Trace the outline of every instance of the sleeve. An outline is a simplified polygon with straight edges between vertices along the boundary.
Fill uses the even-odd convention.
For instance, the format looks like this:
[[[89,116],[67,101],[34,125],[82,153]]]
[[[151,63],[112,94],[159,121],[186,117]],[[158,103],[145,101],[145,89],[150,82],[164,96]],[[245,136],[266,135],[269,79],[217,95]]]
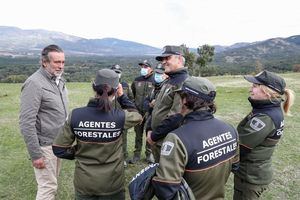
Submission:
[[[275,126],[273,121],[272,120],[268,115],[262,114],[258,114],[251,117],[247,117],[243,119],[240,123],[237,128],[239,136],[240,152],[241,156],[242,156],[248,153],[254,148],[263,142],[267,136],[275,130]]]
[[[174,133],[170,133],[165,139],[162,145],[159,166],[156,171],[156,175],[152,178],[152,185],[154,189],[156,196],[160,199],[168,200],[169,199],[173,199],[179,189],[180,185],[184,172],[186,164],[188,159],[187,152],[184,145],[178,137]]]
[[[131,85],[131,89],[133,97],[134,100],[136,96],[136,94],[135,81],[133,81]]]
[[[122,109],[136,109],[136,107],[132,101],[130,100],[126,94],[123,94],[123,95],[117,98],[117,100],[121,106]]]
[[[52,146],[53,152],[57,157],[65,159],[70,159],[70,160],[74,159],[76,146],[73,146],[73,144],[75,140],[75,136],[73,132],[72,131],[70,121],[71,123],[71,114],[70,114],[67,121],[65,123],[63,127],[55,139]]]
[[[133,100],[134,99],[132,91],[130,87],[128,85],[127,89],[128,87],[127,91],[127,95],[130,100]]]
[[[180,112],[181,110],[182,105],[181,104],[181,98],[178,92],[173,92],[175,93],[174,95],[173,102],[171,108],[168,113],[167,116],[167,117],[175,114]]]
[[[142,117],[138,112],[137,110],[134,110],[130,112],[126,110],[124,110],[125,114],[125,120],[124,129],[128,129],[142,122],[143,118]]]
[[[184,118],[182,114],[178,113],[173,115],[172,115],[162,121],[156,128],[152,133],[151,135],[151,139],[156,142],[157,141],[165,137],[170,132],[176,129],[181,125]]]
[[[147,95],[145,99],[144,100],[143,107],[147,113],[148,111],[149,113],[150,108],[149,103],[150,105],[150,95]]]
[[[240,150],[239,141],[239,137],[236,129],[232,126],[233,129],[237,139],[237,147],[235,155],[233,159],[232,166],[231,165],[231,170],[234,174],[237,170],[238,172],[240,160]]]
[[[39,144],[39,140],[37,134],[36,125],[38,114],[42,100],[42,91],[40,87],[34,82],[32,81],[27,81],[29,82],[25,82],[21,90],[21,95],[20,102],[21,102],[20,109],[20,113],[19,120],[21,134],[23,135],[25,143],[26,143],[27,149],[32,160],[34,160],[38,159],[42,157],[42,152]]]
[[[151,126],[152,116],[152,112],[148,117],[145,124],[145,129],[146,133],[151,130],[152,130]]]

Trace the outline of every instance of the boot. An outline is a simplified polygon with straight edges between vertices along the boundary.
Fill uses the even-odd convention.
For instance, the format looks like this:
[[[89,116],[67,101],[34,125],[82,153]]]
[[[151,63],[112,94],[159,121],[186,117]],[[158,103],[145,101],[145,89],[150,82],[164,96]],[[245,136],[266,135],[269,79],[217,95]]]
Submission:
[[[129,164],[134,164],[138,162],[139,160],[140,162],[140,155],[134,155],[132,159],[129,160]]]

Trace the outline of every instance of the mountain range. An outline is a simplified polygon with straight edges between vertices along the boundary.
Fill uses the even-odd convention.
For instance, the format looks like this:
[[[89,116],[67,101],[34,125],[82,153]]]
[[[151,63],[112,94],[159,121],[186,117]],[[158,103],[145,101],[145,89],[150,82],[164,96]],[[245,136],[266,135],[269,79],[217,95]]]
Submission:
[[[131,41],[127,41],[114,38],[92,39],[87,39],[58,32],[43,30],[23,30],[16,27],[0,26],[0,56],[37,56],[43,47],[53,43],[62,46],[65,52],[70,55],[87,55],[110,56],[135,56],[156,55],[160,53],[161,49],[152,46]],[[262,63],[286,63],[291,64],[300,63],[300,35],[296,35],[285,38],[272,38],[267,40],[250,43],[237,43],[230,46],[225,46],[215,45],[215,54],[213,63],[219,66],[245,65],[252,64],[258,61]]]
[[[56,44],[62,47],[67,54],[72,55],[87,55],[110,56],[120,56],[143,55],[149,55],[158,54],[161,50],[157,48],[147,45],[135,42],[122,40],[114,38],[92,39],[87,39],[62,33],[58,32],[42,30],[23,30],[16,27],[0,26],[0,55],[24,56],[32,56],[40,53],[42,48],[49,44]]]

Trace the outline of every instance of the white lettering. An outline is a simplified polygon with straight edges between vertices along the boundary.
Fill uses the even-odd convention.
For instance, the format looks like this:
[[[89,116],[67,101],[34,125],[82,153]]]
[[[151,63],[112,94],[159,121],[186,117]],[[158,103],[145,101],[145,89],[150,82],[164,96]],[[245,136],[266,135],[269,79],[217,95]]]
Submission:
[[[201,155],[197,157],[197,163],[200,164],[202,162],[207,162],[216,159],[221,156],[229,153],[235,151],[237,147],[237,143],[235,142],[231,144],[215,150]]]
[[[226,141],[232,139],[232,136],[230,132],[225,132],[227,133],[223,133],[217,136],[212,137],[207,139],[202,142],[203,144],[203,149],[208,148],[206,147],[210,147],[212,146]]]

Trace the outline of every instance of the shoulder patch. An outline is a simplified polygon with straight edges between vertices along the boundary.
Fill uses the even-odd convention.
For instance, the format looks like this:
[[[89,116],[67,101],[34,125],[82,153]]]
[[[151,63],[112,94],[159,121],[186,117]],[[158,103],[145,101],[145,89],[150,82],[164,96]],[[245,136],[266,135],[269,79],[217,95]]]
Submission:
[[[162,146],[161,151],[161,155],[169,156],[173,149],[174,145],[174,143],[167,141],[163,143]]]
[[[266,125],[263,121],[256,117],[255,117],[251,119],[250,126],[251,128],[257,131],[259,131],[265,127]]]

